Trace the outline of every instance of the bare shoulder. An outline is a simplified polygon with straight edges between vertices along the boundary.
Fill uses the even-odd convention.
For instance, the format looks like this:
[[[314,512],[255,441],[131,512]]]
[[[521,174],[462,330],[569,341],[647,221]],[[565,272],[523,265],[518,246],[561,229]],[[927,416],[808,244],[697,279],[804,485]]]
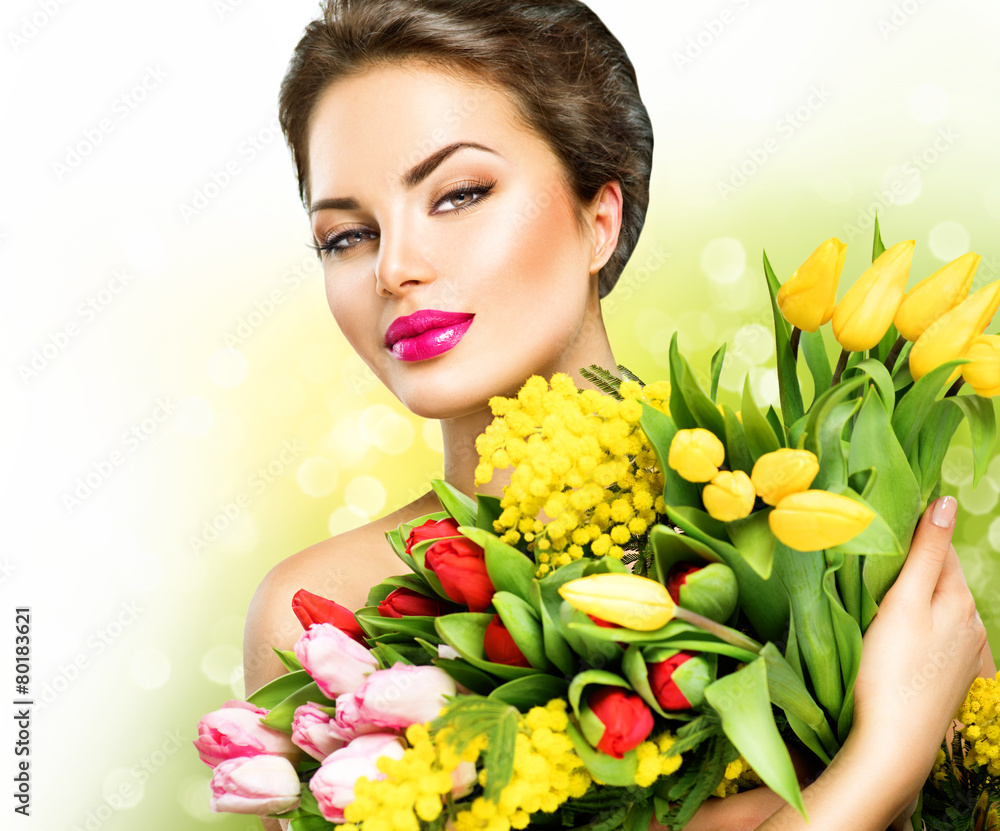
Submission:
[[[390,514],[366,525],[315,544],[279,562],[264,577],[250,602],[244,633],[244,661],[245,687],[247,695],[285,671],[271,648],[291,649],[303,630],[291,609],[292,597],[300,588],[333,600],[352,610],[364,606],[370,587],[389,576],[403,572],[405,568],[388,545],[385,534],[404,522],[441,509],[436,496],[431,492]]]

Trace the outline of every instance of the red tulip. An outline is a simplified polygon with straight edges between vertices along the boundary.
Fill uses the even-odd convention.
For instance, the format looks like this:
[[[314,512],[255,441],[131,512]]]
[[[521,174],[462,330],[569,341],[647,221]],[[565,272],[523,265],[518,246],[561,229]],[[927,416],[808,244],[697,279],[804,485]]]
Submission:
[[[605,729],[597,746],[598,750],[620,759],[629,751],[641,744],[653,730],[653,716],[649,708],[638,694],[613,686],[604,686],[597,689],[588,696],[587,703],[591,710],[603,724]]]
[[[484,636],[484,649],[486,657],[491,662],[513,666],[530,667],[531,665],[517,646],[509,632],[503,624],[499,615],[495,615],[486,628]]]
[[[454,602],[466,605],[471,612],[483,612],[490,604],[495,590],[486,568],[483,548],[464,537],[444,539],[430,546],[425,553],[425,564],[438,578],[446,595]]]
[[[412,529],[405,544],[405,554],[411,554],[413,546],[430,539],[437,539],[456,536],[460,534],[456,521],[450,517],[442,520],[430,520]]]
[[[681,586],[685,584],[687,577],[692,573],[700,570],[701,566],[686,562],[677,562],[670,569],[666,581],[666,586],[671,597],[675,603],[680,604],[679,593]]]
[[[365,639],[365,634],[355,618],[354,613],[333,601],[312,593],[304,589],[300,589],[294,595],[292,601],[292,610],[306,631],[312,624],[321,623],[330,623],[351,637],[360,644],[367,646]]]
[[[438,616],[447,612],[446,604],[439,599],[427,596],[406,588],[397,588],[378,604],[378,614],[384,617],[399,618],[406,616]]]
[[[653,694],[657,701],[664,710],[682,710],[691,709],[691,704],[674,682],[672,677],[675,670],[682,664],[694,657],[693,653],[681,651],[663,661],[647,664],[648,679]]]

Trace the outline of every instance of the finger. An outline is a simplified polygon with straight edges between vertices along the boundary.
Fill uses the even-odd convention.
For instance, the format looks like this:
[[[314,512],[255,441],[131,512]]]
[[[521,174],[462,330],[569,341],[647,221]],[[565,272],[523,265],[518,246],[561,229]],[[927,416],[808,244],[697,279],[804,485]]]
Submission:
[[[957,553],[953,546],[949,546],[949,550],[945,558],[938,581],[935,587],[932,599],[948,593],[959,593],[968,594],[969,590]]]
[[[953,496],[943,496],[933,502],[924,513],[915,532],[907,558],[895,584],[909,599],[929,601],[939,580],[950,550],[958,503]]]

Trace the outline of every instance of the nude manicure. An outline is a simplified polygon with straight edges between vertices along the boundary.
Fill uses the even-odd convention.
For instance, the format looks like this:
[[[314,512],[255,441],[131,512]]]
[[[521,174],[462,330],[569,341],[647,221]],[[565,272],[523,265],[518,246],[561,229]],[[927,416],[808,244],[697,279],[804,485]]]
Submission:
[[[937,526],[943,528],[950,528],[954,523],[957,510],[957,500],[952,496],[943,496],[936,500],[932,508],[931,515],[931,522]]]

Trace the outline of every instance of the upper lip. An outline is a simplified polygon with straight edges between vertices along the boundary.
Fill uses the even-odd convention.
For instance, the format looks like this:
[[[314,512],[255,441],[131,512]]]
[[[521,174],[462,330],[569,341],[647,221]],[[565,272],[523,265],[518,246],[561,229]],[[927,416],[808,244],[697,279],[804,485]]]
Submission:
[[[385,339],[385,345],[391,348],[398,340],[417,336],[431,330],[452,326],[465,321],[473,317],[472,313],[449,312],[431,309],[424,309],[396,319],[391,323],[386,332]]]

